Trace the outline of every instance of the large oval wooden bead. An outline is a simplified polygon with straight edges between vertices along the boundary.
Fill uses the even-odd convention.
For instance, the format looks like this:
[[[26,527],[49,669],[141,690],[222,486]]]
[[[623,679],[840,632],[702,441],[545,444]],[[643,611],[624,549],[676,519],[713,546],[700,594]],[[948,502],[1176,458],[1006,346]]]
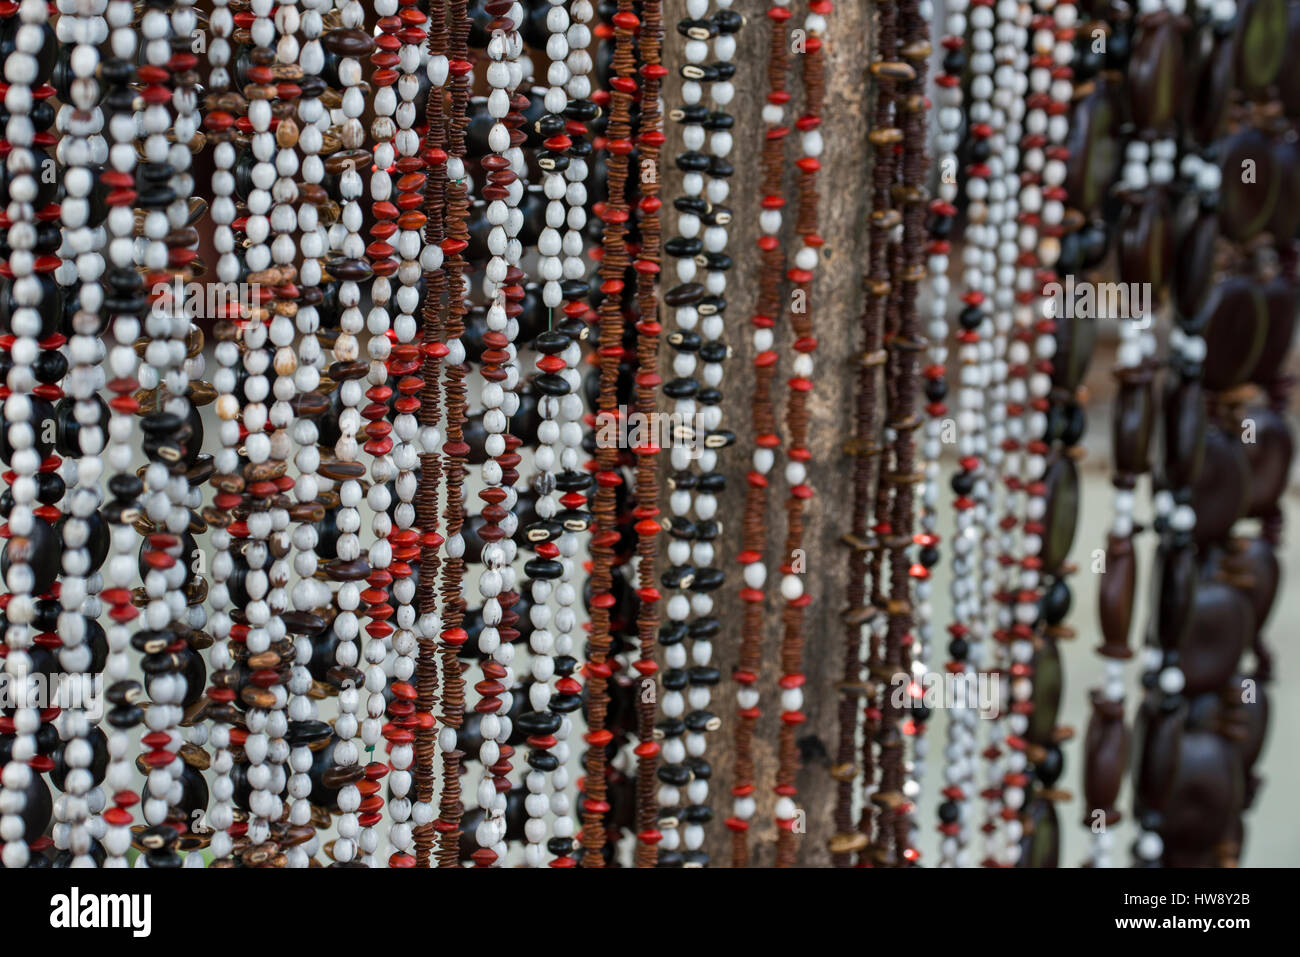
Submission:
[[[1265,631],[1265,625],[1274,606],[1280,582],[1281,572],[1278,558],[1271,543],[1262,538],[1250,538],[1245,541],[1242,550],[1233,556],[1233,561],[1239,564],[1249,584],[1244,589],[1250,600],[1254,615],[1255,631],[1257,635]]]
[[[1100,76],[1090,93],[1076,104],[1067,138],[1069,153],[1066,186],[1073,206],[1089,216],[1100,207],[1115,176],[1122,158],[1121,146],[1116,133],[1119,120],[1115,102],[1115,89]]]
[[[1127,207],[1122,218],[1119,236],[1119,265],[1121,281],[1136,289],[1133,284],[1150,286],[1149,309],[1157,309],[1163,299],[1169,277],[1169,270],[1173,255],[1173,232],[1167,206],[1162,194],[1149,190],[1141,200]]]
[[[1147,472],[1150,461],[1149,452],[1154,414],[1152,390],[1152,370],[1146,366],[1117,369],[1115,375],[1121,382],[1112,419],[1112,441],[1115,471],[1122,475],[1135,476]]]
[[[1138,127],[1162,132],[1173,120],[1179,96],[1184,90],[1184,68],[1181,32],[1170,18],[1153,18],[1141,26],[1134,51],[1129,61],[1128,80],[1133,118]]]
[[[1182,488],[1194,485],[1203,467],[1206,424],[1205,395],[1199,379],[1181,379],[1167,392],[1163,405],[1164,421],[1163,470],[1166,481],[1172,488]]]
[[[1021,842],[1021,856],[1016,866],[1032,868],[1055,868],[1059,866],[1060,848],[1060,827],[1054,800],[1039,797],[1033,800],[1023,817],[1027,817],[1024,836]]]
[[[1250,380],[1266,387],[1272,385],[1280,375],[1283,364],[1293,341],[1297,318],[1300,314],[1300,284],[1279,273],[1264,285],[1263,292],[1266,305],[1267,329],[1259,358],[1250,376]],[[1300,198],[1296,204],[1300,209]]]
[[[1062,455],[1056,457],[1047,467],[1044,478],[1048,503],[1045,519],[1045,531],[1041,556],[1044,569],[1050,573],[1060,568],[1067,558],[1074,541],[1078,517],[1080,492],[1077,468],[1072,458]]]
[[[1098,654],[1110,658],[1124,660],[1132,656],[1129,640],[1137,579],[1137,565],[1131,537],[1111,534],[1107,541],[1104,570],[1099,585],[1099,613],[1103,642],[1097,649]]]
[[[1213,866],[1220,863],[1217,847],[1231,832],[1244,797],[1244,782],[1241,758],[1233,744],[1215,732],[1197,731],[1183,735],[1172,787],[1167,803],[1163,830],[1166,866],[1178,867]]]
[[[1196,590],[1199,572],[1196,557],[1196,549],[1182,543],[1174,545],[1162,545],[1158,551],[1155,568],[1156,621],[1155,626],[1157,640],[1161,649],[1174,650],[1180,646],[1188,626],[1188,621]]]
[[[1277,79],[1277,83],[1280,100],[1287,114],[1292,117],[1300,117],[1300,57],[1292,55],[1284,57]],[[1287,5],[1287,30],[1286,49],[1293,51],[1300,49],[1300,5],[1292,3]]]
[[[1287,3],[1283,0],[1240,0],[1237,13],[1237,77],[1242,87],[1249,92],[1263,92],[1273,83],[1287,54],[1288,24]]]
[[[1273,514],[1279,506],[1279,501],[1287,486],[1291,464],[1294,454],[1294,438],[1286,419],[1269,407],[1248,408],[1242,422],[1243,428],[1244,450],[1248,464],[1250,493],[1248,512],[1250,516],[1263,517]]]
[[[1262,353],[1267,327],[1267,305],[1262,290],[1251,276],[1230,276],[1216,284],[1198,322],[1202,321],[1206,343],[1206,358],[1204,364],[1204,379],[1206,388],[1212,391],[1226,391],[1248,380]]]
[[[1279,170],[1279,193],[1272,217],[1268,224],[1268,230],[1280,242],[1292,241],[1300,230],[1300,141],[1283,141],[1274,144],[1274,161]]]
[[[1078,320],[1070,321],[1058,319],[1056,323],[1056,350],[1053,360],[1053,385],[1072,395],[1076,392],[1083,380],[1091,360],[1098,322],[1090,320]]]
[[[1104,814],[1106,826],[1112,826],[1122,820],[1122,815],[1115,805],[1129,757],[1129,738],[1124,719],[1123,702],[1107,701],[1094,691],[1092,698],[1092,711],[1084,741],[1084,771],[1085,825],[1094,826],[1093,816],[1098,810]]]
[[[1148,698],[1139,711],[1135,734],[1138,750],[1134,779],[1135,805],[1147,811],[1159,813],[1165,808],[1174,782],[1174,773],[1181,748],[1181,741],[1186,725],[1187,706],[1184,697],[1156,697]]]
[[[1240,658],[1254,632],[1254,615],[1249,598],[1239,589],[1222,581],[1203,581],[1198,585],[1188,630],[1180,648],[1180,663],[1185,679],[1185,692],[1189,697],[1222,688],[1236,671]]]
[[[1180,314],[1187,317],[1195,316],[1201,307],[1215,276],[1214,259],[1220,229],[1217,216],[1212,212],[1203,212],[1190,222],[1179,236],[1171,286],[1175,304]]]
[[[1211,143],[1222,134],[1228,115],[1228,107],[1231,101],[1231,93],[1235,86],[1236,62],[1236,49],[1231,37],[1224,37],[1217,40],[1202,64],[1196,88],[1196,94],[1185,98],[1185,120],[1195,132],[1197,139],[1203,143]]]
[[[1222,148],[1219,214],[1224,233],[1228,238],[1238,242],[1246,242],[1263,230],[1272,217],[1281,190],[1281,178],[1270,139],[1260,131],[1248,126],[1230,138]]]
[[[1063,687],[1063,674],[1058,646],[1054,639],[1045,636],[1034,657],[1033,664],[1034,670],[1032,704],[1034,709],[1030,715],[1027,736],[1031,742],[1045,747],[1053,743]]]
[[[1193,503],[1197,516],[1195,538],[1198,545],[1206,546],[1227,536],[1235,522],[1246,514],[1249,501],[1249,465],[1245,452],[1240,431],[1229,433],[1212,424],[1207,430],[1205,465],[1193,490]]]

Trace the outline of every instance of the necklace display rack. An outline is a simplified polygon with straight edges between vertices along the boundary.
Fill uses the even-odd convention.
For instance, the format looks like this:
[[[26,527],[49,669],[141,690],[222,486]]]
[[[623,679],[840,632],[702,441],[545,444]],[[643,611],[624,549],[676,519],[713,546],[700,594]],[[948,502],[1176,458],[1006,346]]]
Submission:
[[[1293,449],[1290,358],[1300,283],[1300,0],[952,0],[835,8],[829,0],[204,0],[20,0],[0,5],[0,442],[4,701],[0,701],[0,863],[5,867],[875,867],[1238,866],[1256,853],[1248,822],[1266,822],[1269,717],[1284,617],[1285,497]],[[1112,282],[1152,294],[1111,324],[1078,312],[1058,291]],[[937,671],[997,698],[951,702],[931,706]],[[1098,688],[1070,681],[1085,644],[1102,658]],[[1082,490],[1103,473],[1114,489],[1104,518]],[[1080,568],[1098,545],[1095,614]],[[1065,719],[1091,711],[1076,759]],[[1108,403],[1109,440],[1084,424]]]

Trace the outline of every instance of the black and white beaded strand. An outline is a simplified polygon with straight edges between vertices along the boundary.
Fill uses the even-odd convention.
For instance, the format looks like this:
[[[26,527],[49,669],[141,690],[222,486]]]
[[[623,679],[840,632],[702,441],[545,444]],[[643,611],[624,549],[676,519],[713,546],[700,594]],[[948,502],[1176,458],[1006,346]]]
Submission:
[[[17,11],[21,24],[15,32],[15,47],[3,64],[9,88],[4,101],[9,114],[4,137],[11,148],[6,160],[9,177],[9,264],[16,307],[9,321],[14,337],[4,410],[14,479],[11,489],[14,501],[9,517],[11,560],[5,578],[8,591],[5,670],[19,705],[13,712],[14,733],[9,760],[0,773],[0,859],[6,868],[26,867],[30,860],[23,810],[34,770],[27,763],[37,756],[36,734],[40,725],[40,710],[28,706],[33,659],[28,652],[35,638],[36,599],[30,554],[20,554],[19,541],[30,551],[37,489],[35,479],[41,463],[31,391],[37,384],[32,367],[38,353],[42,319],[37,309],[41,296],[41,284],[35,273],[37,174],[32,148],[36,131],[30,115],[48,14],[45,0],[23,0]]]
[[[560,762],[551,750],[564,716],[550,709],[555,668],[555,639],[550,602],[565,571],[558,540],[567,532],[557,518],[561,508],[556,485],[556,470],[561,468],[561,407],[573,390],[563,355],[572,344],[565,333],[549,327],[532,345],[541,353],[534,388],[539,392],[538,409],[541,417],[534,463],[538,470],[533,484],[538,496],[536,509],[540,520],[524,532],[538,550],[538,556],[527,563],[525,570],[531,580],[531,658],[530,715],[527,728],[531,750],[527,759],[531,769],[526,773],[525,863],[532,867],[544,866],[553,779]],[[564,85],[570,80],[568,32],[571,20],[562,0],[552,0],[547,13],[547,85],[542,103],[547,113],[540,122],[547,149],[538,156],[547,203],[544,227],[538,239],[539,272],[543,282],[543,301],[553,324],[555,315],[565,303],[564,284],[568,257],[562,230],[568,221],[568,186],[565,175],[572,160],[566,151],[549,148],[564,141],[569,97]],[[577,258],[582,254],[581,234],[575,232]]]
[[[66,769],[63,795],[55,803],[55,824],[52,834],[57,848],[70,853],[71,866],[93,866],[91,838],[104,826],[90,817],[103,809],[104,798],[89,770],[94,756],[90,739],[93,726],[85,709],[76,705],[94,698],[89,672],[93,653],[89,643],[102,607],[98,594],[104,580],[92,557],[90,536],[102,498],[106,411],[98,392],[104,381],[103,315],[104,227],[91,224],[91,200],[96,181],[94,170],[106,160],[97,46],[107,38],[103,1],[86,7],[63,0],[56,29],[60,42],[70,48],[70,101],[59,110],[59,128],[65,133],[59,144],[66,194],[60,206],[63,234],[61,284],[77,287],[78,310],[70,317],[72,332],[68,345],[70,368],[63,385],[75,427],[69,429],[77,458],[64,459],[63,575],[59,599],[62,607],[58,625],[63,644],[58,656],[66,689],[62,701],[71,702],[58,719]]]
[[[104,600],[110,604],[105,673],[106,695],[113,706],[107,714],[109,763],[105,775],[105,790],[116,806],[104,811],[105,868],[126,868],[126,853],[130,849],[134,774],[128,730],[137,722],[139,685],[128,679],[131,624],[137,613],[131,601],[131,588],[137,579],[138,536],[132,524],[136,520],[141,483],[135,474],[133,443],[136,428],[132,393],[136,390],[139,361],[134,345],[142,327],[139,318],[145,304],[135,263],[133,187],[137,161],[134,95],[128,84],[134,75],[137,44],[132,0],[110,0],[106,13],[110,34],[110,58],[101,65],[101,76],[109,85],[105,101],[110,139],[108,175],[113,181],[108,197],[108,280],[114,295],[107,300],[115,343],[108,351],[109,387],[112,393],[105,460],[112,473],[107,488],[114,498],[105,511],[110,527],[110,554],[106,564]]]

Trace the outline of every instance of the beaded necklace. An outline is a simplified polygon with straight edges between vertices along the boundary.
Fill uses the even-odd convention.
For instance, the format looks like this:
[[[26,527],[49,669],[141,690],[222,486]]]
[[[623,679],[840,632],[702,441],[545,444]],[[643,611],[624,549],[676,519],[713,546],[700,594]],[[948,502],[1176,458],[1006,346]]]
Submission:
[[[289,679],[289,762],[292,772],[287,785],[290,798],[289,824],[295,838],[285,852],[288,867],[306,868],[319,847],[311,805],[313,748],[327,745],[331,729],[319,719],[312,692],[313,636],[329,628],[326,619],[317,610],[329,607],[330,588],[316,578],[320,534],[317,525],[324,517],[319,449],[320,429],[316,418],[326,410],[327,398],[321,393],[324,356],[317,334],[321,329],[321,306],[324,300],[322,259],[327,249],[327,232],[320,222],[321,192],[326,168],[321,156],[327,145],[323,135],[329,120],[321,98],[328,91],[320,75],[326,60],[321,37],[330,0],[304,0],[300,31],[306,39],[296,56],[303,75],[296,80],[302,93],[295,113],[301,125],[297,144],[302,153],[297,222],[301,232],[296,241],[302,258],[297,280],[298,302],[293,320],[299,337],[293,368],[292,422],[287,429],[298,475],[293,485],[294,504],[289,508],[289,518],[300,523],[291,531],[292,567],[298,578],[290,592],[292,610],[285,618],[295,636],[293,663]]]
[[[641,247],[633,266],[637,275],[637,410],[647,422],[652,421],[657,408],[660,322],[658,304],[661,245],[659,154],[664,141],[661,82],[668,72],[661,62],[664,35],[661,0],[648,0],[642,4],[638,46],[642,82],[637,141],[640,162],[638,219]],[[656,634],[660,620],[657,564],[659,523],[658,442],[654,439],[637,450],[635,495],[638,542],[637,589],[638,605],[637,623],[638,656],[633,666],[641,678],[635,688],[637,706],[637,778],[635,866],[655,867],[660,836],[657,829],[656,776],[660,746],[655,737],[658,696],[645,692],[654,688],[658,665],[656,661]]]
[[[864,309],[861,321],[863,349],[856,362],[854,435],[848,447],[854,457],[852,526],[842,540],[850,550],[847,604],[841,616],[845,623],[844,662],[838,709],[839,739],[832,774],[836,781],[835,830],[830,843],[833,866],[848,867],[868,847],[872,806],[869,798],[874,785],[873,733],[870,715],[875,709],[874,674],[862,683],[862,640],[865,626],[868,658],[874,659],[876,622],[884,613],[868,601],[868,566],[881,547],[871,512],[880,483],[881,435],[884,379],[880,372],[888,357],[883,347],[887,304],[893,291],[888,265],[889,239],[902,220],[898,211],[891,208],[896,151],[903,135],[895,124],[896,83],[910,77],[912,67],[895,59],[898,54],[897,7],[891,4],[880,8],[877,23],[876,59],[869,67],[875,90],[870,141],[873,148],[869,262],[864,280]],[[867,797],[861,811],[863,829],[855,831],[852,810],[858,770],[856,763],[859,713],[868,721],[862,752],[862,786]],[[870,597],[875,597],[874,570]]]
[[[436,639],[441,628],[436,591],[443,537],[438,531],[437,505],[442,475],[442,364],[448,350],[445,341],[445,299],[448,289],[443,243],[446,237],[448,119],[446,112],[447,81],[449,76],[447,3],[431,3],[427,28],[428,54],[426,69],[431,83],[424,114],[428,127],[421,157],[425,168],[424,239],[421,262],[424,272],[424,289],[419,402],[419,478],[415,498],[416,525],[419,530],[419,570],[416,597],[418,654],[415,669],[414,783],[416,796],[412,811],[415,867],[429,868],[437,832],[434,820],[436,721],[433,711],[437,698],[438,667]]]
[[[41,243],[35,216],[47,205],[38,178],[40,153],[34,148],[37,129],[33,119],[34,101],[43,97],[53,57],[45,52],[53,37],[47,28],[48,10],[44,0],[24,0],[15,11],[21,23],[15,33],[15,48],[5,61],[7,118],[4,134],[9,175],[4,224],[9,255],[4,272],[12,294],[7,347],[9,363],[4,407],[7,429],[4,453],[11,470],[6,476],[14,500],[7,521],[5,619],[5,670],[19,700],[8,728],[14,735],[0,784],[5,809],[0,814],[0,830],[6,838],[0,858],[6,868],[25,867],[40,847],[49,809],[39,810],[36,800],[49,797],[40,775],[48,759],[38,753],[37,735],[41,722],[40,710],[31,706],[34,630],[38,598],[52,586],[57,566],[42,555],[54,555],[52,531],[38,514],[37,477],[50,446],[41,437],[40,408],[32,392],[38,387],[38,348],[49,341],[42,317],[44,274],[58,263],[38,254]]]
[[[732,867],[747,867],[750,860],[748,833],[756,807],[753,741],[760,710],[757,684],[762,664],[761,648],[766,590],[768,533],[765,525],[768,479],[780,444],[771,392],[779,357],[773,349],[775,320],[780,310],[785,256],[779,238],[782,226],[785,138],[789,135],[784,108],[789,99],[786,77],[788,66],[786,23],[791,15],[787,4],[773,2],[766,11],[770,26],[766,77],[769,86],[762,114],[765,130],[760,160],[761,182],[758,292],[753,315],[754,383],[750,404],[755,443],[746,489],[741,553],[737,556],[743,570],[740,597],[744,604],[741,647],[732,677],[736,684],[737,720],[734,733],[735,771],[732,814],[725,823],[732,832]]]
[[[522,20],[522,7],[499,0],[484,5],[491,16],[487,79],[492,89],[487,105],[493,124],[487,138],[491,154],[483,161],[488,184],[480,191],[488,206],[490,260],[486,266],[483,289],[489,303],[481,369],[487,461],[483,468],[484,525],[479,530],[485,567],[478,581],[484,627],[479,638],[483,679],[476,687],[482,697],[474,709],[481,715],[479,760],[483,768],[476,796],[484,814],[475,833],[478,848],[472,856],[478,866],[486,868],[505,856],[505,776],[510,767],[505,747],[510,727],[496,712],[509,712],[512,679],[509,610],[515,599],[512,572],[515,493],[513,489],[516,441],[509,434],[509,422],[519,400],[510,390],[518,374],[513,343],[518,327],[506,306],[514,285],[522,292],[517,235],[523,219],[516,210],[523,192],[523,158],[514,131],[523,118],[514,112],[513,93],[523,80],[518,58],[523,43],[515,26]]]
[[[801,133],[802,156],[794,162],[799,171],[795,226],[801,243],[785,276],[793,285],[790,319],[794,352],[785,413],[787,441],[785,477],[790,491],[786,502],[787,528],[782,555],[780,592],[785,602],[781,648],[781,710],[774,814],[777,830],[776,867],[792,867],[797,853],[796,826],[796,776],[799,765],[796,731],[803,720],[803,674],[804,612],[811,599],[794,564],[803,551],[804,508],[814,495],[806,470],[812,455],[808,447],[809,398],[813,388],[813,353],[818,341],[813,337],[812,284],[823,240],[818,231],[818,194],[816,186],[823,144],[821,128],[825,89],[823,38],[833,6],[830,0],[811,0],[804,24],[806,38],[801,77],[804,89],[804,109],[795,126]],[[804,310],[795,309],[796,296]]]
[[[90,206],[96,183],[93,167],[102,164],[107,153],[101,133],[104,120],[100,102],[98,43],[105,39],[104,3],[87,9],[62,9],[56,30],[60,42],[68,52],[66,88],[60,91],[67,104],[60,111],[60,154],[65,170],[66,195],[59,207],[63,229],[61,284],[76,288],[76,299],[65,307],[72,333],[68,343],[70,367],[63,386],[67,396],[59,409],[59,451],[65,455],[63,470],[65,487],[62,566],[59,663],[66,673],[60,687],[72,693],[63,698],[70,703],[59,718],[63,797],[55,803],[54,841],[62,856],[77,866],[96,866],[99,857],[92,858],[91,802],[103,800],[90,792],[98,784],[91,766],[100,734],[78,703],[90,700],[92,688],[88,679],[101,607],[99,567],[105,556],[94,539],[104,523],[99,514],[107,408],[97,396],[104,379],[101,369],[104,350],[98,338],[103,331],[101,278],[105,259],[97,247],[103,219]]]
[[[619,534],[616,527],[616,487],[623,480],[616,470],[618,457],[617,443],[599,443],[595,452],[597,494],[593,505],[594,525],[591,546],[591,626],[585,670],[588,691],[584,797],[582,801],[582,865],[589,867],[603,867],[602,849],[606,841],[604,817],[610,809],[606,793],[606,747],[614,735],[605,725],[609,703],[608,682],[613,671],[607,659],[612,645],[611,612],[614,602],[612,570]],[[626,240],[629,216],[626,187],[629,174],[628,154],[632,151],[630,113],[635,87],[635,17],[630,0],[619,0],[614,27],[614,46],[607,127],[607,200],[599,212],[602,223],[601,294],[598,347],[600,382],[596,413],[598,421],[616,420],[618,364],[622,356],[623,320],[621,301],[629,258]]]
[[[465,381],[465,348],[459,337],[465,333],[465,251],[468,246],[468,192],[465,167],[467,116],[472,67],[467,46],[469,27],[465,0],[451,0],[447,10],[448,72],[451,78],[450,109],[447,143],[445,225],[446,238],[442,241],[447,297],[442,323],[446,338],[446,434],[443,446],[446,482],[445,522],[447,560],[442,564],[441,597],[442,712],[438,746],[442,757],[442,780],[436,829],[441,836],[437,859],[440,867],[458,867],[461,812],[459,776],[463,754],[458,748],[456,735],[463,722],[465,692],[458,652],[468,638],[463,626],[465,604],[461,589],[465,569],[463,529],[465,522],[464,483],[469,448],[464,436],[467,408]],[[433,59],[436,78],[438,61]]]
[[[340,386],[339,436],[334,446],[332,462],[322,464],[320,473],[338,483],[338,497],[336,557],[330,567],[330,578],[340,584],[333,600],[338,611],[333,624],[338,641],[332,678],[340,689],[332,781],[339,785],[338,805],[341,812],[331,856],[338,866],[365,866],[358,858],[361,824],[358,814],[363,798],[359,785],[365,777],[355,741],[364,674],[357,666],[360,654],[356,642],[360,629],[358,611],[362,602],[360,582],[370,574],[370,567],[361,555],[359,506],[363,498],[357,434],[361,424],[358,408],[364,393],[359,379],[366,374],[366,364],[360,361],[358,336],[365,324],[359,305],[361,299],[360,284],[373,274],[364,257],[364,243],[359,234],[362,223],[361,197],[364,185],[356,164],[366,161],[365,131],[360,120],[365,103],[359,87],[362,74],[359,57],[371,52],[374,40],[360,29],[364,14],[356,0],[336,0],[335,9],[342,27],[327,34],[326,47],[340,56],[336,69],[342,89],[339,135],[343,149],[339,188],[341,200],[339,246],[329,264],[329,273],[339,281],[340,329],[333,343],[334,362],[329,368],[330,378]]]
[[[126,0],[111,0],[105,14],[110,28],[111,57],[101,65],[101,75],[108,87],[104,101],[110,135],[109,166],[100,178],[108,187],[108,281],[112,294],[105,299],[116,343],[108,350],[108,388],[112,393],[105,462],[113,472],[106,487],[114,499],[103,510],[110,527],[111,546],[101,598],[108,604],[111,622],[107,628],[108,658],[105,666],[106,698],[112,706],[107,713],[109,762],[104,780],[114,807],[103,811],[105,867],[124,867],[131,840],[132,807],[139,799],[134,790],[127,731],[140,720],[139,683],[127,679],[131,621],[138,615],[130,590],[137,574],[133,553],[137,546],[134,528],[142,484],[134,473],[132,445],[138,360],[134,347],[146,301],[142,293],[143,281],[134,268],[134,218],[136,157],[132,83],[135,73],[136,34],[132,26],[132,4]]]

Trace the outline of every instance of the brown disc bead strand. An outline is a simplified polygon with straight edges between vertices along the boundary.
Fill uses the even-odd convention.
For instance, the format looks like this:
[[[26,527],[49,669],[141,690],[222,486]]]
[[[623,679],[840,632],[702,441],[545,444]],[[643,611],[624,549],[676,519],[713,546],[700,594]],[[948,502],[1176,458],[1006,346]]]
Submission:
[[[912,578],[926,574],[924,566],[912,561],[915,487],[925,476],[917,471],[913,432],[922,425],[919,354],[927,347],[917,304],[918,284],[924,279],[925,223],[928,197],[924,184],[929,162],[924,143],[926,126],[925,69],[930,50],[927,23],[921,18],[916,0],[899,2],[900,53],[913,69],[913,77],[900,83],[897,105],[902,128],[901,181],[893,195],[902,217],[902,238],[890,284],[897,289],[899,324],[887,341],[891,382],[887,426],[894,434],[892,470],[880,476],[894,488],[888,532],[881,540],[889,554],[888,621],[882,666],[892,681],[911,672]],[[916,850],[911,845],[911,800],[903,793],[906,722],[904,709],[894,706],[894,694],[882,695],[880,730],[880,782],[871,799],[879,808],[874,856],[877,866],[905,866],[916,860]]]
[[[784,122],[784,109],[790,98],[787,83],[789,64],[787,23],[791,14],[788,6],[771,4],[765,13],[769,22],[766,107],[782,114],[775,122],[766,122],[759,163],[761,182],[758,293],[751,322],[755,347],[754,379],[750,402],[754,442],[754,463],[747,476],[742,533],[742,550],[736,559],[743,569],[740,596],[743,605],[740,648],[732,679],[737,685],[737,719],[734,728],[733,814],[725,821],[732,834],[732,867],[748,867],[750,862],[749,832],[754,812],[756,785],[753,743],[760,712],[757,685],[762,665],[762,641],[766,596],[766,554],[769,538],[766,522],[769,477],[780,443],[771,388],[778,370],[779,353],[772,347],[777,318],[783,310],[785,255],[780,238],[781,212],[784,206],[785,143],[790,131]]]
[[[463,531],[466,516],[464,486],[470,449],[463,435],[468,407],[465,381],[468,371],[461,337],[465,331],[464,253],[468,246],[469,197],[465,167],[468,106],[473,65],[468,50],[469,21],[466,0],[450,0],[447,11],[450,106],[447,124],[447,180],[444,212],[445,236],[440,245],[444,255],[446,299],[441,317],[447,343],[445,396],[446,432],[443,451],[446,485],[443,515],[448,546],[447,559],[442,563],[441,594],[441,725],[442,783],[436,829],[439,835],[438,867],[458,867],[463,806],[460,799],[460,776],[464,753],[457,747],[455,734],[464,724],[465,686],[458,654],[468,637],[463,625],[466,605],[462,589],[465,569]]]
[[[419,576],[416,594],[418,648],[415,677],[415,802],[428,806],[435,800],[435,757],[437,738],[434,708],[438,701],[438,620],[437,584],[441,563],[439,551],[445,540],[438,530],[438,504],[443,471],[441,450],[436,447],[443,414],[441,381],[444,359],[448,353],[445,324],[448,287],[443,243],[447,236],[446,223],[448,138],[447,93],[449,33],[447,0],[433,0],[426,28],[429,57],[440,65],[439,77],[432,84],[425,108],[428,125],[421,158],[426,177],[424,193],[424,235],[430,261],[425,263],[418,422],[421,430],[420,474],[415,501],[419,554]],[[436,839],[436,821],[417,819],[414,829],[415,867],[429,868]]]
[[[884,347],[886,309],[893,288],[889,268],[889,239],[903,219],[893,205],[892,191],[902,130],[895,125],[896,84],[914,77],[911,65],[898,60],[897,4],[882,3],[877,11],[876,40],[877,59],[869,69],[875,89],[870,142],[873,149],[869,263],[863,280],[864,309],[860,322],[864,350],[856,356],[854,435],[846,449],[854,458],[852,524],[841,540],[850,551],[846,606],[840,617],[844,623],[844,667],[839,688],[838,716],[839,732],[832,777],[836,780],[835,831],[829,842],[834,867],[849,867],[868,846],[873,807],[870,801],[863,802],[861,830],[855,824],[852,811],[856,789],[871,789],[875,776],[873,743],[870,729],[863,744],[860,782],[856,758],[859,712],[873,712],[877,674],[862,675],[863,628],[870,646],[876,623],[884,614],[868,597],[868,561],[881,550],[876,525],[872,520],[880,479],[882,427],[885,404],[883,372],[887,357]]]
[[[637,224],[642,245],[632,265],[636,275],[637,337],[636,410],[646,422],[654,421],[662,381],[658,373],[661,328],[658,302],[662,252],[659,157],[665,138],[660,97],[661,84],[668,71],[661,62],[664,36],[661,0],[644,0],[641,9],[637,48],[641,80],[640,107],[636,140],[640,168]],[[635,689],[637,718],[636,829],[635,866],[655,867],[659,840],[656,773],[660,748],[655,732],[659,695],[643,693],[646,687],[654,688],[658,665],[656,658],[656,636],[661,620],[657,576],[659,500],[658,469],[661,450],[653,436],[644,445],[633,447],[636,461],[634,496],[637,539],[638,655],[632,666],[639,677]]]
[[[834,8],[830,0],[810,0],[801,77],[804,90],[803,111],[794,124],[802,135],[803,155],[794,162],[799,171],[795,226],[802,243],[786,273],[794,294],[801,294],[804,310],[789,309],[794,357],[785,412],[789,493],[786,504],[787,528],[783,551],[781,590],[785,603],[782,611],[781,676],[777,683],[782,690],[775,814],[777,830],[776,867],[794,867],[798,850],[797,832],[796,781],[800,765],[795,734],[806,718],[802,708],[804,626],[805,610],[812,600],[801,578],[806,567],[796,563],[803,554],[805,507],[815,494],[807,479],[807,464],[812,460],[808,445],[810,413],[807,402],[813,389],[812,354],[818,344],[814,334],[812,299],[814,273],[824,241],[818,231],[818,206],[817,175],[820,169],[822,113],[825,99],[824,37],[812,24],[830,16]]]
[[[611,621],[614,552],[620,536],[616,524],[616,487],[624,482],[618,470],[618,448],[605,442],[596,448],[596,492],[592,511],[590,629],[586,664],[582,667],[588,690],[585,771],[582,799],[582,866],[604,867],[602,849],[606,842],[604,818],[610,809],[606,793],[607,747],[613,736],[606,723],[609,700]],[[634,147],[629,113],[637,89],[635,36],[639,23],[631,0],[620,0],[614,23],[614,51],[611,66],[607,138],[607,200],[597,212],[603,223],[600,269],[602,299],[599,309],[599,347],[600,386],[596,414],[599,422],[618,415],[617,385],[624,325],[621,303],[627,269],[631,263],[626,244],[629,209],[627,201],[628,155]]]

